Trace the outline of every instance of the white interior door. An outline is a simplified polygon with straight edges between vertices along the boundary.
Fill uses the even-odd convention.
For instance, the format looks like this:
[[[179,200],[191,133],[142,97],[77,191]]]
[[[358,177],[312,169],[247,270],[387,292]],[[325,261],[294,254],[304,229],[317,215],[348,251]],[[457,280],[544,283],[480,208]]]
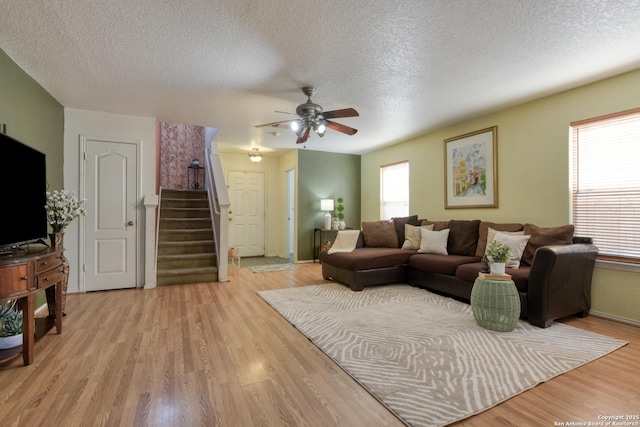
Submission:
[[[295,219],[295,173],[293,169],[285,172],[286,188],[285,190],[286,194],[286,213],[285,236],[285,255],[292,263],[295,259],[294,251],[295,249],[294,241]]]
[[[85,235],[84,240],[85,266],[85,291],[92,291],[136,287],[138,212],[137,208],[138,194],[138,145],[134,143],[89,139],[85,139],[84,184],[86,203]]]
[[[241,257],[261,256],[265,255],[265,204],[264,189],[265,178],[262,172],[230,171],[228,180],[230,204],[229,217],[229,246],[239,246]]]

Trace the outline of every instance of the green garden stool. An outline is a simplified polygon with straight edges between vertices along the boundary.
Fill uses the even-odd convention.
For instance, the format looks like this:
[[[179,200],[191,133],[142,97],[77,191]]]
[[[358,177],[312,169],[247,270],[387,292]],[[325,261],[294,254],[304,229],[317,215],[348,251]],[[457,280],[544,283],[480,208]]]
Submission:
[[[473,314],[478,325],[487,329],[502,332],[508,332],[513,330],[517,324],[520,315],[521,307],[519,295],[514,283],[512,280],[489,280],[478,277],[474,283],[471,294],[471,305]]]

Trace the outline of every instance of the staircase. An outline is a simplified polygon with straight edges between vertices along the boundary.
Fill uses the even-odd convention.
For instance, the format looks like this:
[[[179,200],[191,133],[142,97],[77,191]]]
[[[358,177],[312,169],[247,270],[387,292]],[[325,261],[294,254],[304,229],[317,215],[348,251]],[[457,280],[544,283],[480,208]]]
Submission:
[[[163,189],[161,195],[159,223],[157,267],[156,282],[158,286],[218,281],[217,259],[207,195],[207,191],[193,190],[171,190]]]

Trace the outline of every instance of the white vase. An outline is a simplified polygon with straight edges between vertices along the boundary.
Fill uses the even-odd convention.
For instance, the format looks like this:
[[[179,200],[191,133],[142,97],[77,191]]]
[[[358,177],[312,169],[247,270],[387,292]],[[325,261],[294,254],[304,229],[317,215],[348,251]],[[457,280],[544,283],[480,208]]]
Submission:
[[[490,270],[491,274],[493,274],[500,275],[505,274],[505,263],[495,263],[495,262],[490,264]]]
[[[346,225],[345,221],[339,221],[339,230],[344,230],[346,229]]]
[[[23,344],[23,334],[21,333],[16,335],[5,337],[0,337],[0,349],[6,349],[13,348],[19,346]]]

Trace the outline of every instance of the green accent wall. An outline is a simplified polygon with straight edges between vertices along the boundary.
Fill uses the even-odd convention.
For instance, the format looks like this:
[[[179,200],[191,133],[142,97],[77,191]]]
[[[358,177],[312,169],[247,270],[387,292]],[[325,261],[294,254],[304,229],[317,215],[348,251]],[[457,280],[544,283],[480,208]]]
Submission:
[[[360,167],[361,157],[357,155],[331,153],[308,150],[298,150],[298,260],[313,260],[313,234],[315,228],[323,228],[325,212],[320,211],[320,199],[334,199],[335,206],[339,197],[343,198],[344,211],[346,226],[355,229],[360,229],[361,219],[360,215],[361,209],[360,199],[361,191],[361,172]],[[337,216],[335,210],[331,216]]]
[[[47,179],[50,190],[63,188],[63,153],[64,107],[12,60],[4,51],[0,49],[0,126],[6,123],[8,135],[46,154]],[[46,303],[44,292],[40,292],[36,299],[36,307]]]

